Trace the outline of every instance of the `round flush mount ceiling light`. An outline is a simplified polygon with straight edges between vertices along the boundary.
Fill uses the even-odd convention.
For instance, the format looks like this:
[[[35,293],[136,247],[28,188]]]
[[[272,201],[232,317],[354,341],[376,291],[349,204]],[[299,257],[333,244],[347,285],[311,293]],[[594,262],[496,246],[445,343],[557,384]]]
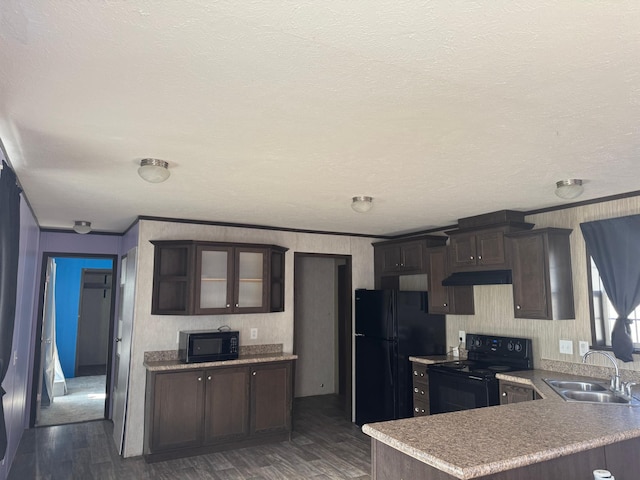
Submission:
[[[352,202],[351,206],[353,210],[359,213],[363,213],[367,212],[372,208],[372,204],[373,198],[369,196],[356,196],[352,198]]]
[[[91,222],[87,221],[80,221],[76,220],[73,227],[74,231],[79,234],[85,234],[89,233],[92,229],[91,224]]]
[[[584,189],[583,185],[583,181],[580,179],[570,179],[566,180],[563,180],[556,182],[556,187],[555,194],[559,197],[565,199],[572,199],[576,198],[582,194]]]
[[[138,170],[138,174],[146,181],[152,183],[159,183],[163,182],[169,178],[170,172],[168,169],[168,162],[158,159],[150,158],[146,158],[141,160]]]

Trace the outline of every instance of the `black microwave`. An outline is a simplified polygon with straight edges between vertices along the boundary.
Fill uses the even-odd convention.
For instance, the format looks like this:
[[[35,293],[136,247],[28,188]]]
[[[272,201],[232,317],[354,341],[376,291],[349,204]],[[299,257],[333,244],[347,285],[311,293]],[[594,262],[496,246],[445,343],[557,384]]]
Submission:
[[[238,358],[239,342],[239,331],[197,330],[179,332],[179,344],[178,355],[180,360],[186,363],[192,363],[231,360]]]

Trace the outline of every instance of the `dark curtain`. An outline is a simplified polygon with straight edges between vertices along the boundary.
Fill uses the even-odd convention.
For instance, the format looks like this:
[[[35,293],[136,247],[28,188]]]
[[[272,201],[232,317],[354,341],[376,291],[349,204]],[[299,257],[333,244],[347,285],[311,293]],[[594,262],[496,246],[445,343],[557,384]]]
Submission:
[[[630,216],[583,223],[580,225],[588,250],[598,269],[606,292],[618,315],[612,331],[612,346],[615,356],[625,362],[633,361],[632,355],[633,349],[630,326],[631,322],[627,317],[640,303],[640,215]]]
[[[0,173],[0,452],[1,458],[5,457],[7,445],[7,433],[2,398],[6,392],[2,389],[1,384],[5,377],[12,355],[12,344],[16,306],[20,222],[19,213],[20,191],[17,185],[15,174],[3,160],[2,169]]]

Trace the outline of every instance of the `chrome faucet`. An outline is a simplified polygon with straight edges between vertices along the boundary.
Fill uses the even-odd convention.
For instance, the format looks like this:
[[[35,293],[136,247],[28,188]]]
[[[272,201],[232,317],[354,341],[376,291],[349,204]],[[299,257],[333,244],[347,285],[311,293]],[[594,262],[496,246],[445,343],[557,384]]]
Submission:
[[[607,352],[595,350],[588,350],[583,356],[583,363],[586,363],[587,358],[592,354],[600,354],[604,356],[609,359],[612,363],[615,369],[615,374],[611,378],[610,387],[612,391],[620,393],[620,392],[624,393],[624,388],[622,385],[620,380],[619,369],[617,362],[614,356]]]

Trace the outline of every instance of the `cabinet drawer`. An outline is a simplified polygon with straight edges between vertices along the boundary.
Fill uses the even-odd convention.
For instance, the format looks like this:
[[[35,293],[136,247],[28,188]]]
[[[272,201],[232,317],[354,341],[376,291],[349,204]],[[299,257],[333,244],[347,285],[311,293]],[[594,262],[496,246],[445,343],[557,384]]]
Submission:
[[[413,406],[414,404],[413,412],[413,416],[416,417],[421,416],[425,416],[430,414],[430,409],[428,400],[426,401],[421,398],[416,398],[414,395],[414,399]]]
[[[427,371],[428,365],[421,364],[414,362],[412,365],[413,380],[415,384],[416,381],[421,382],[428,382],[428,378]]]

